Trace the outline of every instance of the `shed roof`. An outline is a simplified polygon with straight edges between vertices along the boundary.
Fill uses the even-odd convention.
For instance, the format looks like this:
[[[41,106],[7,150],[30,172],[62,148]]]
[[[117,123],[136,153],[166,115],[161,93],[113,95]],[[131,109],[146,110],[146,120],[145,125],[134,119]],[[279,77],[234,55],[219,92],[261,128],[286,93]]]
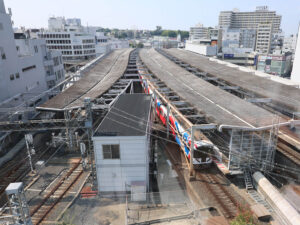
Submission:
[[[147,131],[148,120],[150,111],[151,103],[151,96],[146,94],[122,94],[105,117],[96,130],[94,137],[105,136],[145,136]]]
[[[199,78],[193,74],[187,71],[165,57],[153,49],[142,49],[140,52],[141,59],[150,71],[154,74],[179,96],[183,100],[188,102],[209,119],[211,123],[215,123],[219,125],[225,125],[249,127],[249,129],[267,126],[274,124],[274,119],[276,115],[268,111],[229,93]],[[282,117],[280,121],[285,121]]]

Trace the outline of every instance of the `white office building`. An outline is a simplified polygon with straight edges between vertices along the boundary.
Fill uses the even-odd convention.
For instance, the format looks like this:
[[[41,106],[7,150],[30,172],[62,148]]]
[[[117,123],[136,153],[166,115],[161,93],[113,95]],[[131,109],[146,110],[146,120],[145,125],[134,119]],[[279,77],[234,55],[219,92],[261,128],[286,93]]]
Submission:
[[[48,21],[48,30],[39,33],[40,38],[46,39],[46,44],[48,49],[53,50],[57,50],[61,52],[63,57],[64,61],[79,61],[88,60],[96,57],[96,52],[95,43],[96,45],[95,35],[88,34],[83,31],[83,27],[81,25],[80,19],[66,19],[62,17],[51,17]]]
[[[256,34],[256,30],[252,29],[237,29],[230,28],[222,30],[222,46],[223,50],[229,48],[235,49],[236,48],[247,49],[248,52],[250,48],[250,52],[254,51],[255,46]],[[245,51],[243,50],[237,50],[240,51]]]
[[[196,40],[203,39],[207,39],[211,38],[209,36],[209,31],[208,27],[204,27],[203,24],[200,23],[195,26],[190,28],[190,39],[191,41]]]
[[[299,36],[300,32],[300,27],[299,25],[298,33],[298,37],[296,46],[295,55],[293,66],[292,72],[291,75],[291,80],[296,82],[300,82],[300,37],[299,39],[300,35]]]
[[[104,54],[116,49],[127,48],[129,48],[129,41],[127,40],[118,39],[112,38],[105,36],[103,32],[96,32],[95,34],[96,46],[95,44],[96,51],[96,55],[97,57],[101,55],[102,54]]]
[[[45,40],[39,39],[30,39],[25,33],[18,33],[14,34],[12,26],[11,16],[5,12],[4,0],[0,0],[0,71],[0,101],[1,105],[11,102],[7,107],[12,107],[27,100],[31,97],[36,96],[41,93],[52,87],[63,80],[64,80],[64,71],[60,52],[55,52],[49,51],[46,47]],[[34,104],[37,104],[44,99],[40,99]]]
[[[283,53],[290,52],[294,54],[296,49],[297,41],[297,35],[294,34],[284,37],[283,43],[282,50]]]

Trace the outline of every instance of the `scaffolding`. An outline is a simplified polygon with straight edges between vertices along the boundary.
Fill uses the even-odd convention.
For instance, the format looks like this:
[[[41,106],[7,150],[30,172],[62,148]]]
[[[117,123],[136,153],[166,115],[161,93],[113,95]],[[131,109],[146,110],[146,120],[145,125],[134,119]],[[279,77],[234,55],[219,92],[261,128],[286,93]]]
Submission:
[[[274,165],[274,161],[277,145],[277,141],[279,126],[279,118],[275,117],[273,121],[274,122],[272,127],[273,128],[259,131],[243,130],[232,129],[231,131],[229,147],[228,166],[229,169],[232,173],[247,169],[258,170],[265,172],[273,170]]]

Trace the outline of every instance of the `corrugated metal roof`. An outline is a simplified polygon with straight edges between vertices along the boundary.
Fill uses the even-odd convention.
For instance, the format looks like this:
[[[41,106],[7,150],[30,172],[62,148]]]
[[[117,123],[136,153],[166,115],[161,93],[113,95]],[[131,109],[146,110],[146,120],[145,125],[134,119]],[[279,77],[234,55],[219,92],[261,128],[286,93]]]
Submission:
[[[142,136],[146,135],[146,131],[151,105],[151,96],[146,94],[122,94],[105,117],[99,126],[96,130],[94,136]]]

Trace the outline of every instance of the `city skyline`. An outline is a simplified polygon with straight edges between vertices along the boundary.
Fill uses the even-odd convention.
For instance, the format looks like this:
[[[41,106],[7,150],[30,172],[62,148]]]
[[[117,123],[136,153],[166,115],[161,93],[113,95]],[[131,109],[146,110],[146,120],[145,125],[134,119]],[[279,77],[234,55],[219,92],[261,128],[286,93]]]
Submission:
[[[158,24],[166,29],[172,29],[189,30],[190,27],[200,22],[207,26],[214,26],[218,25],[218,19],[220,11],[232,10],[233,8],[237,8],[241,11],[254,11],[256,6],[268,5],[269,9],[277,12],[277,14],[282,15],[281,27],[285,35],[293,34],[297,33],[300,15],[300,4],[295,0],[288,0],[282,5],[282,1],[276,0],[271,2],[257,0],[243,3],[232,0],[226,1],[214,1],[210,4],[203,1],[189,0],[184,2],[167,0],[162,2],[156,0],[149,2],[144,1],[130,0],[125,2],[118,0],[108,1],[101,1],[87,0],[84,5],[78,0],[73,1],[67,0],[63,1],[53,0],[36,1],[38,0],[29,0],[25,2],[20,0],[5,0],[6,8],[12,8],[14,25],[16,27],[24,26],[27,28],[36,28],[47,27],[48,18],[52,16],[63,16],[67,18],[77,17],[82,19],[82,24],[85,25],[124,29],[154,29]],[[32,13],[32,5],[39,9]],[[30,9],[24,11],[29,5]]]

